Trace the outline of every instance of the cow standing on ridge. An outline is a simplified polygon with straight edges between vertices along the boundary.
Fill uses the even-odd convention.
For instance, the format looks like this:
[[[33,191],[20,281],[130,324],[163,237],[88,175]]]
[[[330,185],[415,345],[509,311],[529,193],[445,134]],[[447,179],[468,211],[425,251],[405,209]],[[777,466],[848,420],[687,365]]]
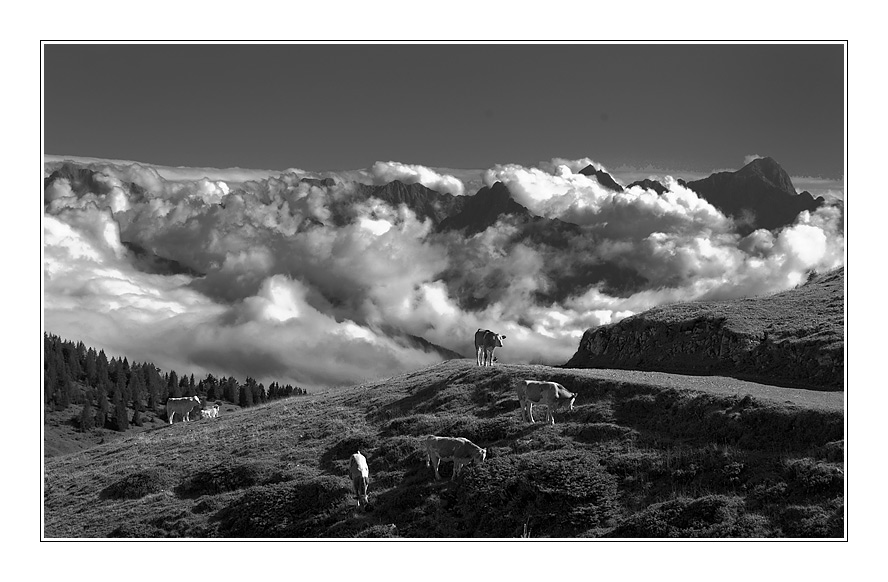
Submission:
[[[494,359],[494,351],[496,347],[502,347],[506,336],[495,333],[489,330],[483,330],[479,328],[475,334],[475,344],[477,365],[482,366],[492,366]]]

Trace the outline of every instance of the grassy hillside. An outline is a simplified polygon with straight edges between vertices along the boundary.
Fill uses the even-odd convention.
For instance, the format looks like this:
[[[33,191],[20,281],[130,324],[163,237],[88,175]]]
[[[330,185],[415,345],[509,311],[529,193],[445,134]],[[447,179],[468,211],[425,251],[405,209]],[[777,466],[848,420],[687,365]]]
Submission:
[[[570,370],[521,364],[479,368],[471,360],[456,360],[372,384],[330,390],[221,415],[220,419],[161,426],[78,452],[45,460],[44,533],[46,537],[565,537],[842,537],[844,533],[843,413],[840,399],[809,404],[801,391],[768,398],[769,388],[725,379],[697,380],[618,371]],[[556,414],[556,426],[522,422],[513,384],[522,378],[553,379],[579,394],[574,412]],[[489,450],[485,464],[466,468],[455,482],[435,482],[420,445],[426,434],[464,436]],[[370,511],[356,512],[347,477],[348,457],[359,448],[367,457],[371,474]],[[449,479],[451,463],[442,463],[442,476]]]
[[[679,373],[722,374],[781,384],[841,391],[844,386],[844,267],[815,277],[803,285],[775,295],[726,301],[678,303],[652,309],[614,324],[586,330],[577,352],[566,365],[572,367],[639,369]]]

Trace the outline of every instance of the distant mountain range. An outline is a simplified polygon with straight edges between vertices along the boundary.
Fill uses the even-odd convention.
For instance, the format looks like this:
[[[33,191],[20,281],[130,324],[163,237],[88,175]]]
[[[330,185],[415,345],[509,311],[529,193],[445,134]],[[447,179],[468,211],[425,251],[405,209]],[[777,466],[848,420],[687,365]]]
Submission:
[[[289,183],[300,182],[336,193],[324,201],[330,215],[323,220],[330,226],[340,227],[355,221],[359,215],[355,205],[375,198],[394,207],[404,204],[419,220],[433,223],[430,236],[450,240],[455,232],[471,238],[503,220],[509,224],[506,254],[518,243],[542,251],[545,260],[540,276],[546,281],[534,290],[535,300],[545,304],[562,301],[595,286],[603,293],[616,297],[626,297],[650,287],[649,274],[624,261],[599,259],[588,251],[598,245],[600,236],[595,229],[553,218],[538,216],[516,201],[506,185],[500,181],[481,188],[473,195],[458,196],[437,191],[418,183],[409,184],[396,180],[383,185],[343,182],[328,178],[300,177],[292,174]],[[736,219],[741,235],[758,228],[777,229],[792,224],[803,210],[813,211],[825,203],[823,198],[814,198],[807,192],[797,193],[788,174],[772,158],[760,158],[733,172],[719,172],[700,180],[678,183],[694,191],[725,214]],[[456,259],[440,277],[448,286],[450,295],[465,310],[483,309],[496,300],[497,293],[509,285],[509,276],[474,279],[466,273],[468,266]],[[63,180],[78,196],[87,192],[108,193],[113,186],[101,173],[76,164],[55,162],[46,166],[50,174],[43,179],[45,192]],[[202,277],[201,265],[190,265],[159,255],[143,241],[124,241],[136,269],[153,274],[187,274],[194,277]],[[390,329],[388,335],[396,341],[439,353],[445,358],[458,357],[456,353],[399,330]],[[616,193],[625,189],[603,169],[588,165],[579,172],[594,179],[603,187]],[[646,179],[631,183],[627,188],[638,186],[663,195],[668,189],[656,180]],[[324,227],[319,219],[305,215],[297,232]],[[134,183],[123,183],[135,198],[145,195],[145,189]],[[264,187],[261,182],[233,186],[233,194],[242,188]]]

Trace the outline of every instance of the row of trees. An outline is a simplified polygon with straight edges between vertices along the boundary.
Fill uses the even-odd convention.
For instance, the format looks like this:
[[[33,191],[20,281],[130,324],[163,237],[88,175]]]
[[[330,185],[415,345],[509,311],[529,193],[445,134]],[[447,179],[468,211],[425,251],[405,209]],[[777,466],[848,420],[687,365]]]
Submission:
[[[146,410],[156,411],[168,398],[197,395],[203,400],[223,400],[245,407],[261,404],[274,399],[307,394],[305,389],[288,384],[283,386],[276,382],[271,383],[267,391],[264,385],[249,377],[242,384],[232,377],[216,377],[211,374],[196,382],[193,374],[181,376],[174,371],[162,372],[150,362],[130,364],[126,357],[108,359],[103,350],[98,351],[79,342],[75,343],[44,332],[44,400],[46,408],[52,410],[63,410],[72,405],[82,405],[80,420],[81,430],[89,430],[95,427],[105,427],[121,431],[127,430],[131,424],[141,427]]]

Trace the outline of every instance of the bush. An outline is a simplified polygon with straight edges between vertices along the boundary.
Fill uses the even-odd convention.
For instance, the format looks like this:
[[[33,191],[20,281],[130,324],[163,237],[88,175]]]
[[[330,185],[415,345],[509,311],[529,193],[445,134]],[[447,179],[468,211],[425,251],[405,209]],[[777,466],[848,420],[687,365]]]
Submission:
[[[617,527],[609,533],[608,537],[658,538],[713,537],[762,537],[768,535],[769,527],[767,520],[761,516],[745,515],[743,500],[735,496],[709,495],[696,499],[680,498],[652,505],[626,519]]]
[[[554,451],[543,451],[497,458],[469,470],[457,492],[456,507],[463,519],[461,534],[465,536],[518,537],[524,530],[524,526],[529,523],[536,537],[568,537],[589,529],[607,524],[617,513],[618,499],[616,478],[605,471],[600,465],[596,456],[584,451]]]
[[[203,495],[215,495],[226,492],[246,488],[262,483],[268,483],[279,482],[287,480],[288,476],[282,474],[271,466],[258,463],[246,462],[228,461],[219,464],[209,469],[198,471],[178,487],[177,493],[184,497],[197,497]]]
[[[592,423],[583,425],[575,425],[565,429],[564,434],[571,436],[575,439],[582,442],[593,443],[610,440],[617,440],[625,438],[631,438],[638,435],[637,431],[631,428],[611,423]]]
[[[158,469],[151,468],[129,475],[119,480],[102,490],[99,495],[100,499],[138,499],[150,494],[157,493],[171,486],[171,481],[167,474]]]
[[[219,517],[220,534],[227,537],[262,538],[277,537],[322,537],[326,532],[341,517],[333,510],[348,499],[351,492],[347,479],[327,476],[321,476],[305,481],[261,486],[248,491],[221,511]]]
[[[785,535],[791,537],[801,537],[805,538],[816,537],[844,537],[844,505],[840,500],[826,507],[793,505],[786,508],[780,513],[779,519]]]
[[[827,443],[820,447],[816,451],[816,458],[829,462],[840,463],[844,463],[844,439]]]
[[[811,495],[821,495],[836,496],[844,493],[844,475],[841,469],[829,464],[806,457],[787,461],[786,466],[789,486],[794,494],[807,498]]]

